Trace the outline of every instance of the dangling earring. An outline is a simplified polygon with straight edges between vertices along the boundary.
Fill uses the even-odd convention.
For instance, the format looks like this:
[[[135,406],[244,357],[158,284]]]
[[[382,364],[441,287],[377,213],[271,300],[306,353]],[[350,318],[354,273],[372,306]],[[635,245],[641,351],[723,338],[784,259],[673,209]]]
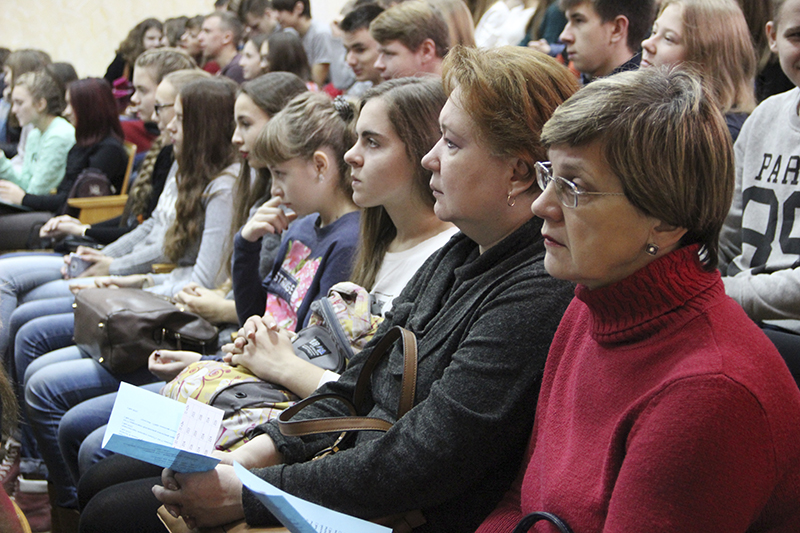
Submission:
[[[515,206],[516,198],[511,196],[510,193],[507,198],[507,204],[509,207],[513,207]]]
[[[318,176],[318,181],[320,182],[324,181],[324,177],[322,173],[319,173]]]
[[[645,250],[648,255],[652,256],[656,256],[659,250],[659,246],[653,243],[648,243]]]

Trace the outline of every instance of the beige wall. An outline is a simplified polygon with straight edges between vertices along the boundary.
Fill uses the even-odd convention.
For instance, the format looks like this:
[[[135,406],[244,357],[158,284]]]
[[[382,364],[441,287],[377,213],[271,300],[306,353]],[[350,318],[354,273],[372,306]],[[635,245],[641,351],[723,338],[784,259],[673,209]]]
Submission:
[[[92,76],[102,76],[114,56],[114,52],[121,41],[138,21],[151,16],[162,20],[173,16],[186,15],[190,16],[212,11],[214,0],[0,0],[0,45],[12,50],[20,48],[39,48],[49,53],[55,61],[67,61],[73,64],[81,77]],[[344,4],[344,0],[312,0],[312,12],[314,18],[329,21]]]

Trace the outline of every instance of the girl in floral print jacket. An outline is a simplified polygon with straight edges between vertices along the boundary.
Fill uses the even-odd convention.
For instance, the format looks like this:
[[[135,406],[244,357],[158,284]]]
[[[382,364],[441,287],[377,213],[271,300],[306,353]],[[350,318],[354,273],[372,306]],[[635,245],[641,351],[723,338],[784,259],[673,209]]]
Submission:
[[[270,314],[281,328],[295,331],[305,326],[311,302],[326,294],[331,285],[349,278],[358,243],[359,215],[357,206],[353,203],[349,167],[344,161],[344,153],[355,141],[349,125],[353,110],[343,102],[334,104],[326,95],[307,93],[296,97],[264,127],[256,143],[252,156],[266,163],[272,174],[271,198],[256,212],[235,237],[233,271],[234,298],[240,323],[254,315]],[[283,233],[283,239],[270,275],[263,282],[258,275],[258,261],[262,237],[269,233]]]

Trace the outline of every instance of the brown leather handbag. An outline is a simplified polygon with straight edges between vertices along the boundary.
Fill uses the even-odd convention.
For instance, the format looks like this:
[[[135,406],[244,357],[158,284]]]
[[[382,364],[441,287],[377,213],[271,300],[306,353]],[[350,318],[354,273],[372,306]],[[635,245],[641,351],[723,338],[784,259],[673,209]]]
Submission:
[[[394,424],[379,418],[361,416],[357,414],[364,401],[370,385],[371,377],[378,363],[398,339],[402,339],[404,356],[404,366],[398,410],[398,419],[410,411],[414,404],[417,376],[417,350],[416,339],[413,333],[399,326],[395,326],[388,331],[375,346],[364,364],[357,380],[352,400],[338,394],[323,394],[311,396],[284,410],[278,417],[280,432],[287,436],[300,436],[324,433],[341,432],[334,443],[316,454],[314,461],[339,451],[339,446],[353,431],[388,431]],[[350,416],[312,419],[293,421],[293,417],[304,408],[323,399],[335,399],[347,405]],[[423,525],[426,521],[421,511],[416,510],[372,520],[374,522],[392,528],[395,533],[409,533],[415,528]]]
[[[74,305],[75,313],[74,341],[78,347],[115,375],[129,373],[146,365],[149,356],[155,349],[188,350],[195,351],[204,355],[216,352],[218,341],[218,329],[198,315],[180,309],[167,298],[139,289],[90,288],[78,292]]]

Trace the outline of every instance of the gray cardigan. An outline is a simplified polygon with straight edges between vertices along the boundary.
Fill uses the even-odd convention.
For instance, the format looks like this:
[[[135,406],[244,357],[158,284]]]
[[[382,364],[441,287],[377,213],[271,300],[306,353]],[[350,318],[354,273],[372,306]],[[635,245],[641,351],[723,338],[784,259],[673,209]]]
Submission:
[[[276,423],[258,428],[272,436],[287,464],[254,470],[260,477],[290,493],[336,510],[369,519],[421,508],[428,522],[417,531],[472,532],[495,506],[516,476],[532,426],[543,367],[553,335],[574,291],[571,284],[549,277],[544,268],[544,247],[540,236],[541,220],[535,218],[480,256],[477,244],[459,233],[423,266],[394,303],[376,338],[396,324],[409,329],[417,335],[419,367],[415,407],[385,433],[360,433],[348,449],[314,462],[308,459],[332,442],[336,434],[293,438],[282,437]],[[368,415],[395,422],[402,369],[402,351],[398,346],[375,368]],[[335,392],[351,398],[362,365],[373,344],[356,356],[339,381],[326,384],[318,392]],[[246,520],[252,525],[275,523],[267,511],[246,488],[242,494]],[[322,401],[299,413],[298,418],[345,415],[344,407],[335,401]]]

